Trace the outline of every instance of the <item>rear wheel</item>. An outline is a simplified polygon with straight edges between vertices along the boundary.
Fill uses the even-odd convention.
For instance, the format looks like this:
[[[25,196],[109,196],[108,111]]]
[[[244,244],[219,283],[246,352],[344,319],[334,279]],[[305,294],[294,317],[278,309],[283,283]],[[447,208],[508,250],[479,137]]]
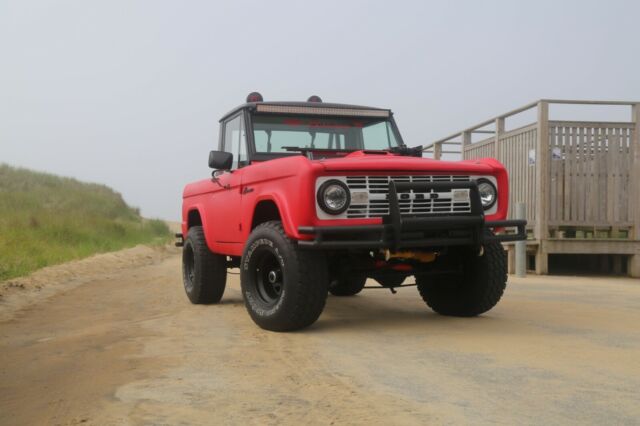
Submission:
[[[222,297],[226,286],[227,267],[226,269],[226,256],[213,253],[208,249],[203,230],[201,226],[194,226],[189,229],[184,243],[182,256],[183,270],[183,280],[185,291],[190,301],[195,304],[218,303]]]
[[[317,320],[323,310],[327,297],[328,281],[326,260],[322,252],[300,250],[294,242],[287,237],[279,221],[270,221],[259,225],[253,230],[246,244],[241,263],[241,286],[246,308],[254,322],[262,328],[274,331],[287,331],[299,329],[309,326]]]
[[[468,317],[479,315],[492,309],[502,297],[506,286],[507,276],[505,253],[500,243],[489,243],[484,246],[484,252],[481,257],[469,249],[457,249],[437,260],[436,267],[459,272],[455,275],[444,275],[426,276],[416,275],[416,281],[418,289],[424,301],[436,312],[443,315]]]
[[[353,275],[343,274],[331,282],[329,289],[330,293],[335,296],[352,296],[357,294],[362,291],[366,283],[367,277],[363,275]]]

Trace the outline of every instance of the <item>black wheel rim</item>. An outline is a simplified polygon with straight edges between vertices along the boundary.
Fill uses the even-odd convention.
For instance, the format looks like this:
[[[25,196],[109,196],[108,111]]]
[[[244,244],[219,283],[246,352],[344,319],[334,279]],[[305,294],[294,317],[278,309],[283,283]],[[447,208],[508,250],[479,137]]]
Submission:
[[[183,266],[184,284],[186,291],[191,291],[193,287],[195,278],[195,258],[194,254],[193,249],[190,244],[186,244],[184,248],[183,255]]]
[[[255,283],[257,294],[263,303],[270,305],[275,305],[282,295],[284,284],[284,274],[281,266],[277,258],[274,253],[267,249],[264,249],[257,253],[258,257],[254,271],[255,275]]]

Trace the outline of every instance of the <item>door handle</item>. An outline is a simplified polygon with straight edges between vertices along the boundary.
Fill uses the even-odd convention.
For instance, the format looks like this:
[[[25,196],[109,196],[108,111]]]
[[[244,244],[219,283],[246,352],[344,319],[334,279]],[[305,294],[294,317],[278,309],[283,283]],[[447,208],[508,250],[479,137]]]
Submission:
[[[247,194],[254,191],[255,190],[251,187],[245,186],[242,191],[242,195]]]

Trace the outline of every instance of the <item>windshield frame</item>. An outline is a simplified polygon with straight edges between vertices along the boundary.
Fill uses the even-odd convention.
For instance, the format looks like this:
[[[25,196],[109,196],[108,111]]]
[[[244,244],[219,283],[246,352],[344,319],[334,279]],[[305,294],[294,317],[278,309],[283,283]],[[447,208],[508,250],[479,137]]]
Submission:
[[[251,161],[267,161],[273,159],[292,156],[301,155],[301,152],[291,151],[293,152],[274,152],[270,153],[262,152],[257,152],[255,144],[254,129],[253,120],[256,115],[265,116],[290,116],[293,114],[285,114],[258,112],[254,110],[246,113],[247,138],[249,159]],[[388,121],[392,132],[399,146],[406,146],[402,138],[392,113],[384,120],[380,121]],[[296,117],[313,119],[322,118],[334,119],[339,118],[360,118],[371,121],[371,117],[361,117],[333,115],[320,115],[294,114]],[[349,153],[359,151],[356,149],[331,149],[330,151]],[[313,149],[306,149],[309,151],[313,151]]]

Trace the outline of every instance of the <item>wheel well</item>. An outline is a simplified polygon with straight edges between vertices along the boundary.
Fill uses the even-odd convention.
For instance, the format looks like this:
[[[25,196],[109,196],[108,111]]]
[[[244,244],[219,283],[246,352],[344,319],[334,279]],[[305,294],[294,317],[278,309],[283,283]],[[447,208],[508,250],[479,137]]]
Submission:
[[[253,229],[258,225],[265,222],[273,220],[281,220],[281,217],[278,208],[274,202],[270,200],[264,200],[259,202],[256,206],[254,213],[252,222],[251,229]]]
[[[198,210],[190,210],[188,214],[188,220],[187,229],[188,229],[194,226],[200,226],[202,225],[202,221]]]

